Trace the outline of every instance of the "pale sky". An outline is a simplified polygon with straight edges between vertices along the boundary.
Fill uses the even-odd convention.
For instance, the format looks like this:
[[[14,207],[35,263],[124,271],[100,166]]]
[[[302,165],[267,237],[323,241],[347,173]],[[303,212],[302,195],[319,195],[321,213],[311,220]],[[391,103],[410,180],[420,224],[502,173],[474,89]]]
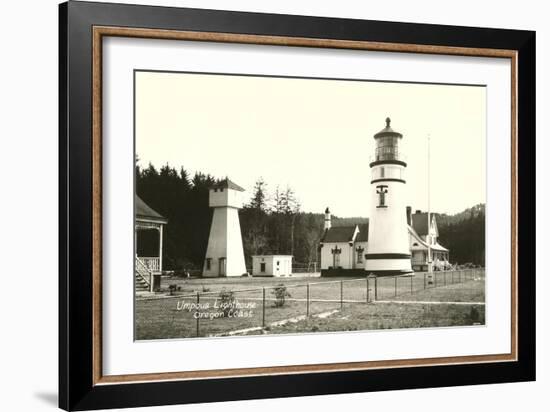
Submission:
[[[322,213],[327,206],[339,217],[368,216],[370,208],[369,187],[371,178],[369,164],[374,154],[375,142],[373,135],[385,127],[385,118],[390,116],[392,128],[403,134],[400,151],[406,155],[407,205],[425,211],[428,206],[427,136],[431,135],[431,211],[443,213],[455,213],[479,203],[485,203],[486,191],[486,88],[478,86],[435,85],[379,82],[169,73],[136,72],[136,151],[144,168],[150,162],[157,167],[167,163],[178,169],[181,165],[192,175],[198,171],[218,177],[228,177],[247,190],[245,198],[251,197],[255,181],[262,176],[271,192],[278,185],[283,189],[288,185],[294,189],[304,211]]]

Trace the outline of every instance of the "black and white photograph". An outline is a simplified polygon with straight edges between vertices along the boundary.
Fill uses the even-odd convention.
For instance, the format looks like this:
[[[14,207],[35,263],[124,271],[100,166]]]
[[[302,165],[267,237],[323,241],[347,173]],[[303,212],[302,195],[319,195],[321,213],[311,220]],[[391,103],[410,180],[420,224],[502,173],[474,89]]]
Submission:
[[[33,0],[3,3],[1,80],[2,272],[1,411],[104,411],[313,412],[393,411],[452,412],[544,410],[550,381],[550,334],[546,240],[550,222],[548,188],[550,136],[548,125],[550,28],[544,2],[444,2],[433,0],[369,2],[316,0]]]
[[[485,85],[393,82],[363,80],[134,70],[135,215],[135,340],[229,337],[449,327],[481,327],[485,326],[486,92]]]

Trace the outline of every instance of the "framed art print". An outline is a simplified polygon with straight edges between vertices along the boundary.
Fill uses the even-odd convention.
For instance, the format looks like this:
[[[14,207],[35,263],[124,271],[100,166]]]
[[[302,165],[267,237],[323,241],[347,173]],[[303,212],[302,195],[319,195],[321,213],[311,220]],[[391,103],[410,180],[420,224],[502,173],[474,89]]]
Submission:
[[[60,408],[78,410],[534,380],[535,376],[534,177],[535,33],[524,31],[96,3],[70,2],[60,5]]]

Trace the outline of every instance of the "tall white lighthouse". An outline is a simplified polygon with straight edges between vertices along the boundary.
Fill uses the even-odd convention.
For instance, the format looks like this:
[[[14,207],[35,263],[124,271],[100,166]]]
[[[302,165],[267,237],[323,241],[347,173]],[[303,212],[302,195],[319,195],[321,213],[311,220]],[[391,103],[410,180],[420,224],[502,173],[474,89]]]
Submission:
[[[387,118],[385,128],[373,136],[376,144],[374,161],[370,162],[371,174],[371,209],[369,220],[368,250],[366,254],[365,270],[376,275],[390,275],[412,273],[406,214],[405,189],[405,170],[407,166],[399,149],[402,134],[395,131],[390,127],[391,119]]]
[[[226,178],[213,186],[209,191],[209,206],[214,209],[210,231],[208,245],[203,268],[203,277],[241,276],[246,273],[245,262],[238,211],[242,206],[242,196],[243,188]]]

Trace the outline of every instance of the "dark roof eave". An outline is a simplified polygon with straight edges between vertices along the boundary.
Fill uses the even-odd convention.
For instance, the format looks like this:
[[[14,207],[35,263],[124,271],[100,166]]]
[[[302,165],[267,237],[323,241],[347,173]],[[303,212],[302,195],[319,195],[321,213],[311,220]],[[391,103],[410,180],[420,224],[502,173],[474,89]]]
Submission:
[[[394,137],[403,138],[403,135],[400,133],[392,131],[382,131],[374,135],[374,138],[387,137]]]
[[[150,221],[159,223],[166,224],[168,223],[168,219],[164,218],[160,218],[143,215],[136,215],[136,221]]]
[[[218,182],[211,187],[214,189],[230,189],[243,192],[246,190],[234,182],[227,178]]]

